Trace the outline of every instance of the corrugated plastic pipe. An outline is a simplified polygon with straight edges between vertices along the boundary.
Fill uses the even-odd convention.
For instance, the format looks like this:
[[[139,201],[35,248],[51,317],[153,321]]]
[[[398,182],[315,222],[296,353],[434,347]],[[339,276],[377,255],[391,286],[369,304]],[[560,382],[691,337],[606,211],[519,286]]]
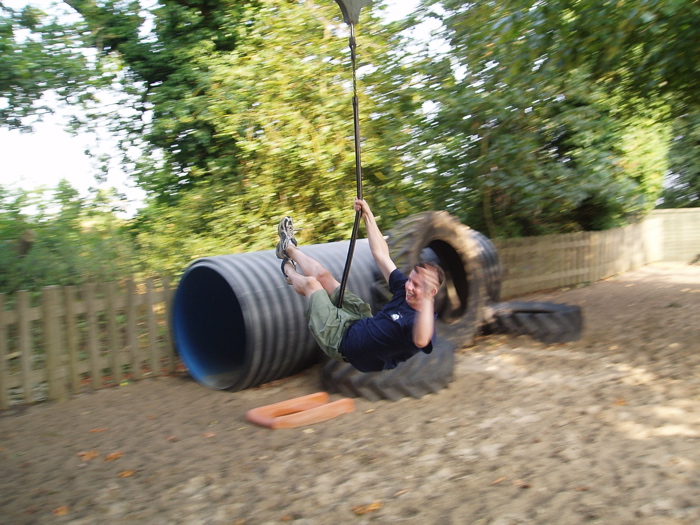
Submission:
[[[172,331],[175,347],[192,377],[204,386],[215,389],[244,390],[290,375],[311,365],[321,353],[308,329],[304,313],[306,299],[298,294],[285,282],[280,269],[281,262],[271,250],[267,251],[202,258],[195,261],[185,270],[175,293],[172,312]],[[351,273],[348,279],[348,289],[373,305],[373,285],[381,276],[369,249],[367,239],[357,240]],[[343,271],[348,242],[303,246],[304,251],[321,262],[339,279]]]

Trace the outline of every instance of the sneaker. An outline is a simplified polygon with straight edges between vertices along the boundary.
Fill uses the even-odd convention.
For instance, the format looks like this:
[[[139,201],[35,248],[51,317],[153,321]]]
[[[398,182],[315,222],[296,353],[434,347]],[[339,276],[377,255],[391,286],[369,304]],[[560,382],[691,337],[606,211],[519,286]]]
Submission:
[[[293,266],[294,270],[297,271],[297,267],[295,263],[290,259],[285,257],[282,261],[281,268],[281,270],[287,283],[287,284],[292,285],[292,282],[288,275],[286,274],[285,269],[285,265],[289,263]]]
[[[292,242],[297,247],[297,242],[294,236],[295,231],[291,217],[286,216],[281,219],[278,226],[278,232],[280,240],[276,248],[276,256],[280,259],[289,259],[288,255],[286,254],[286,250]]]

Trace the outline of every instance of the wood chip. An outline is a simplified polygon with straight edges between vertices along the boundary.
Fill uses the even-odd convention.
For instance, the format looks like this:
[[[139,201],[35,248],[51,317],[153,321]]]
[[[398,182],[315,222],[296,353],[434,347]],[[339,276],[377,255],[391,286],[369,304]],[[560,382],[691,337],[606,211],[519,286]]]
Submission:
[[[118,451],[109,454],[105,456],[104,461],[113,461],[123,457],[123,452]]]
[[[352,511],[357,515],[365,515],[376,511],[382,509],[383,505],[381,501],[377,501],[370,504],[353,507]]]
[[[67,506],[62,506],[57,508],[52,511],[52,514],[56,516],[66,516],[69,512],[69,507]]]
[[[99,457],[99,454],[97,449],[86,452],[81,452],[77,454],[80,458],[81,456],[82,461],[89,461],[98,457]]]

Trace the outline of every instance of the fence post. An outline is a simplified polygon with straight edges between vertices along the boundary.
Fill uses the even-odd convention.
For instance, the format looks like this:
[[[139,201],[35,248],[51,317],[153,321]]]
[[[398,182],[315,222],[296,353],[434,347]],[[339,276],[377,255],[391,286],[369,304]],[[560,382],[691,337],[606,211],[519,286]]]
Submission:
[[[160,351],[158,351],[156,333],[157,330],[153,305],[153,293],[154,283],[152,278],[148,278],[146,281],[146,300],[147,330],[147,337],[150,350],[151,359],[151,371],[153,378],[161,375]]]
[[[44,348],[46,355],[46,362],[47,372],[46,376],[48,385],[48,398],[62,401],[66,399],[65,392],[65,386],[62,380],[64,377],[62,364],[60,357],[60,330],[58,321],[60,313],[58,297],[58,286],[51,286],[43,289],[42,294],[43,336]]]
[[[137,299],[138,297],[135,283],[131,278],[127,283],[127,319],[128,345],[130,349],[131,377],[134,381],[142,379],[142,374],[139,356],[139,343],[137,335]]]
[[[18,334],[18,350],[20,354],[22,373],[23,398],[25,403],[33,403],[31,384],[32,369],[31,362],[30,325],[28,307],[29,309],[28,295],[26,291],[22,290],[16,293],[16,314]]]
[[[5,295],[0,293],[0,410],[7,410],[9,407],[8,377],[7,362],[7,335],[5,317]]]
[[[78,345],[75,310],[75,294],[76,290],[75,286],[66,286],[64,289],[64,306],[65,316],[66,338],[68,362],[68,368],[70,389],[73,394],[78,394],[80,390],[80,384],[77,361]]]
[[[110,355],[110,364],[113,380],[115,385],[119,385],[121,381],[121,377],[120,352],[117,325],[117,318],[115,302],[115,282],[110,282],[105,284],[106,316],[109,343],[108,344]]]
[[[170,330],[171,302],[171,285],[169,277],[164,277],[162,280],[165,309],[165,341],[168,365],[168,372],[172,374],[175,370],[175,353]]]
[[[101,385],[101,373],[99,365],[100,359],[98,331],[96,309],[95,301],[96,287],[95,283],[90,283],[83,286],[86,319],[88,324],[88,353],[90,364],[91,383],[94,389],[99,389]]]

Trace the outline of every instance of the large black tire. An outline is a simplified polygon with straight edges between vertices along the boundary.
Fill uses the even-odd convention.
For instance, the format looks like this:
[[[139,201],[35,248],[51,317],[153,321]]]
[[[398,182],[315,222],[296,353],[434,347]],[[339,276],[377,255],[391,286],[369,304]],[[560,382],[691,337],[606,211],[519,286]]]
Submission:
[[[493,333],[503,333],[515,335],[530,335],[535,339],[548,344],[575,341],[581,338],[583,327],[583,318],[581,308],[576,305],[554,303],[514,301],[512,302],[497,303],[488,307],[486,313],[489,331]]]
[[[393,260],[399,269],[407,275],[416,264],[425,260],[434,260],[445,270],[446,280],[435,301],[435,308],[439,321],[436,328],[439,335],[448,338],[458,345],[466,345],[471,344],[482,322],[483,308],[488,300],[480,256],[483,252],[483,247],[470,229],[448,213],[439,211],[432,211],[412,215],[400,221],[389,231],[387,240]],[[376,284],[377,290],[383,290],[387,296],[386,285],[383,281]],[[383,304],[375,304],[375,310]],[[378,292],[377,297],[381,298],[382,294]]]
[[[468,234],[479,247],[477,256],[483,272],[487,296],[490,302],[496,302],[500,301],[500,297],[502,280],[502,270],[496,246],[487,236],[475,230],[469,229]]]
[[[432,353],[428,354],[421,352],[391,370],[362,373],[349,364],[329,359],[322,369],[321,378],[324,388],[331,392],[338,392],[347,397],[362,397],[371,401],[385,400],[396,401],[405,397],[420,398],[429,393],[435,393],[447,387],[453,378],[454,366],[454,345],[446,339],[436,338]]]

